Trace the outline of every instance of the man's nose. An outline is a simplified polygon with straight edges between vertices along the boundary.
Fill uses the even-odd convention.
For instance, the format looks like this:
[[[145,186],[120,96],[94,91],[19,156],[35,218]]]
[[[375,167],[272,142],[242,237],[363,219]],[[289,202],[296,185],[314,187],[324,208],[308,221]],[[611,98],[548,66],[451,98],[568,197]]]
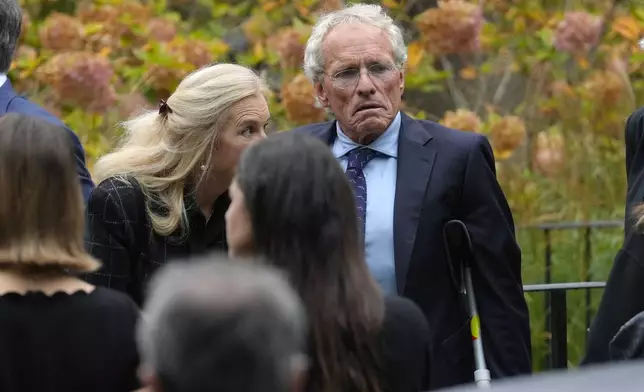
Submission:
[[[371,77],[368,70],[364,69],[360,72],[358,81],[357,90],[358,94],[365,96],[373,95],[376,91],[375,86]]]

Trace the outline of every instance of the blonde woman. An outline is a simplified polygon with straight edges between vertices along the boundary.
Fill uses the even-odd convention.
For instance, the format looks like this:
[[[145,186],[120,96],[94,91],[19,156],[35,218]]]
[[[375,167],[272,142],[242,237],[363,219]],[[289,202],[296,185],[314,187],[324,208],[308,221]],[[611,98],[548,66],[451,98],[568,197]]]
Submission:
[[[138,313],[136,305],[124,294],[93,286],[74,275],[96,270],[100,264],[86,252],[83,245],[84,217],[84,204],[77,176],[72,143],[65,129],[45,121],[16,114],[8,114],[0,119],[0,236],[0,391],[92,391],[101,392],[130,391],[138,388],[137,376],[138,356],[134,337]]]
[[[104,263],[102,269],[87,276],[88,282],[126,292],[139,304],[143,300],[146,282],[158,267],[173,259],[212,250],[226,250],[224,214],[230,202],[227,191],[233,177],[240,153],[252,143],[265,137],[265,128],[270,116],[261,79],[249,68],[231,64],[217,64],[200,69],[186,77],[167,101],[162,101],[158,111],[147,112],[123,124],[126,134],[120,146],[97,162],[94,174],[99,184],[90,197],[88,205],[89,228],[86,243],[90,253]]]

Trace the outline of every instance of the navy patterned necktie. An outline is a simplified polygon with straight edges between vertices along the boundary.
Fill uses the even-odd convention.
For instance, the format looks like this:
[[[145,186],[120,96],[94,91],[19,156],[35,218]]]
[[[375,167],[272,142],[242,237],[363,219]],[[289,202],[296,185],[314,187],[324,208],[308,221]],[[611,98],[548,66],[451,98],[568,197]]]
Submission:
[[[378,152],[367,148],[357,148],[349,152],[346,174],[354,188],[357,207],[358,224],[358,228],[364,240],[366,218],[367,198],[367,186],[365,176],[363,170],[367,163],[379,154]]]

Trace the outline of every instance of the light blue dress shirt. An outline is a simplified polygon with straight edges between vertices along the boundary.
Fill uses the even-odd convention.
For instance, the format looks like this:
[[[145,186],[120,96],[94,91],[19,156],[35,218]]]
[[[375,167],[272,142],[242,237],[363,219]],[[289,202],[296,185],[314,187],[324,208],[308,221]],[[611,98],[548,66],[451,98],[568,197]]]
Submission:
[[[385,132],[367,147],[381,153],[367,164],[363,170],[367,186],[367,202],[365,228],[365,257],[371,273],[381,287],[384,293],[393,295],[397,293],[394,248],[394,208],[397,174],[397,163],[398,141],[401,123],[401,116],[400,111]],[[343,133],[338,122],[336,122],[337,136],[331,150],[345,171],[347,164],[347,154],[352,150],[360,146]]]

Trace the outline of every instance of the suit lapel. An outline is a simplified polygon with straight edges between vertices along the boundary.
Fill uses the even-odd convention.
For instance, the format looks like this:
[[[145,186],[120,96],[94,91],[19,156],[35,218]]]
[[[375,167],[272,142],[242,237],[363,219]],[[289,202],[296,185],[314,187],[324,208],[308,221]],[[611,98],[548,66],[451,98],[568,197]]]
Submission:
[[[435,144],[431,144],[432,135],[422,124],[403,113],[398,148],[398,158],[397,177],[394,208],[394,249],[398,292],[403,293],[406,284],[406,280],[425,194],[435,160],[436,152]]]

